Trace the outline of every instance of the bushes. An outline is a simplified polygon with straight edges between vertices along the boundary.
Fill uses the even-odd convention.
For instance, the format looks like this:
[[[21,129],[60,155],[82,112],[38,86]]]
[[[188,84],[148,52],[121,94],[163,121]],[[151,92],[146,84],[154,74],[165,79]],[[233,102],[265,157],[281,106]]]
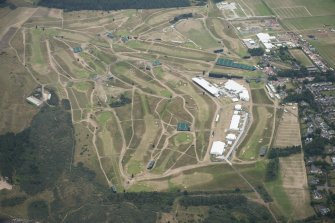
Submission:
[[[28,207],[28,216],[30,219],[39,220],[46,220],[49,214],[48,213],[48,205],[46,201],[42,200],[38,200],[30,203]]]
[[[10,182],[20,184],[20,188],[29,194],[35,194],[42,191],[51,186],[52,187],[64,170],[70,166],[71,158],[74,142],[73,130],[70,113],[66,112],[58,107],[53,107],[45,106],[40,111],[33,119],[30,127],[17,134],[9,133],[0,136],[0,167],[2,175],[8,177]]]
[[[269,152],[268,157],[269,159],[273,159],[277,157],[286,157],[292,154],[296,154],[301,152],[301,147],[299,146],[291,146],[293,147],[288,147],[284,149],[272,148]]]
[[[265,176],[265,180],[267,181],[271,181],[276,180],[279,174],[279,158],[277,157],[275,158],[270,160],[268,164],[267,164]]]
[[[264,49],[259,47],[259,48],[248,49],[248,53],[249,52],[251,56],[262,56],[264,53],[265,52]]]
[[[244,196],[240,195],[211,195],[207,196],[185,196],[180,199],[180,204],[184,206],[202,206],[221,205],[231,207],[236,205],[240,205],[247,202],[247,200]]]
[[[162,8],[183,7],[190,6],[190,0],[126,0],[128,1],[120,0],[98,0],[94,1],[90,0],[42,0],[37,3],[41,6],[64,9],[69,11],[80,10],[107,10],[130,9],[141,9]],[[199,0],[194,2],[200,4],[204,4],[208,1]]]
[[[121,94],[119,98],[116,99],[112,99],[111,103],[110,104],[111,107],[114,108],[123,106],[127,104],[130,104],[131,103],[131,99],[125,94]]]
[[[15,197],[14,197],[2,200],[1,202],[1,206],[4,207],[12,207],[20,204],[24,202],[27,198],[26,196],[17,196]]]

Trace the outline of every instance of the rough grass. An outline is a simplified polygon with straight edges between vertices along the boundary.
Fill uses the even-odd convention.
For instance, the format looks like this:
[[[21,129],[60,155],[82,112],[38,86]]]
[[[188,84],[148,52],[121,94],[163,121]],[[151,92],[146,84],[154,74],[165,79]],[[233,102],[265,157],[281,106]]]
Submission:
[[[263,146],[269,146],[272,131],[273,119],[273,109],[259,106],[253,106],[253,122],[246,136],[242,142],[239,148],[238,154],[240,158],[244,159],[253,160],[258,157],[259,149]]]

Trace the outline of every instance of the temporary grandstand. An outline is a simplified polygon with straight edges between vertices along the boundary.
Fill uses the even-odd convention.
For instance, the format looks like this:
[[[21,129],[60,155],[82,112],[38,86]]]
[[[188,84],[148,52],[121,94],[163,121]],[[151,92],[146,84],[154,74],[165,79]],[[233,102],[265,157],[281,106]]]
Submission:
[[[219,58],[216,63],[216,65],[228,67],[240,69],[253,71],[257,69],[256,68],[255,66],[252,66],[244,64],[236,63],[232,60],[229,59]]]
[[[74,53],[78,53],[82,52],[82,48],[80,47],[74,47],[73,50]]]
[[[210,153],[212,155],[218,156],[222,156],[225,150],[226,144],[224,142],[218,141],[214,141],[211,148]]]
[[[192,82],[194,82],[202,88],[208,92],[213,96],[218,97],[221,95],[221,91],[216,87],[214,86],[210,83],[204,79],[200,77],[195,77],[191,79],[194,81]]]
[[[190,127],[188,123],[184,122],[178,122],[177,125],[177,131],[190,131]]]

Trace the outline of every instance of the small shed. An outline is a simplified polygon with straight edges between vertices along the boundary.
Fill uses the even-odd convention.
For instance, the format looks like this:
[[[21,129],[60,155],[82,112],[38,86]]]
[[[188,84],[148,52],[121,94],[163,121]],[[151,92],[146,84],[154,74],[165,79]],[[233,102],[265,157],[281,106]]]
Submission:
[[[190,131],[190,127],[188,123],[184,122],[180,122],[178,123],[177,124],[177,131]]]

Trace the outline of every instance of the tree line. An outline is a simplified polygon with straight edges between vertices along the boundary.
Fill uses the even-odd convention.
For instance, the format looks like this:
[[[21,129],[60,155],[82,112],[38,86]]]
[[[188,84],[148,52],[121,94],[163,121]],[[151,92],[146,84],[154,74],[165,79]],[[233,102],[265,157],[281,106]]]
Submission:
[[[166,8],[185,7],[190,6],[190,0],[126,0],[128,1],[122,0],[94,0],[96,1],[88,0],[40,0],[38,5],[48,7],[55,8],[59,8],[70,11],[83,10],[109,10],[132,9],[143,9],[162,8]],[[197,0],[196,3],[198,5],[203,5],[208,1],[202,0]]]
[[[40,111],[33,119],[30,127],[17,134],[11,133],[7,133],[0,136],[0,170],[2,176],[8,177],[10,183],[19,184],[21,189],[30,194],[35,194],[44,190],[54,185],[60,175],[63,173],[64,169],[70,167],[72,154],[74,143],[73,128],[70,113],[66,112],[58,106],[54,107],[44,106]]]

